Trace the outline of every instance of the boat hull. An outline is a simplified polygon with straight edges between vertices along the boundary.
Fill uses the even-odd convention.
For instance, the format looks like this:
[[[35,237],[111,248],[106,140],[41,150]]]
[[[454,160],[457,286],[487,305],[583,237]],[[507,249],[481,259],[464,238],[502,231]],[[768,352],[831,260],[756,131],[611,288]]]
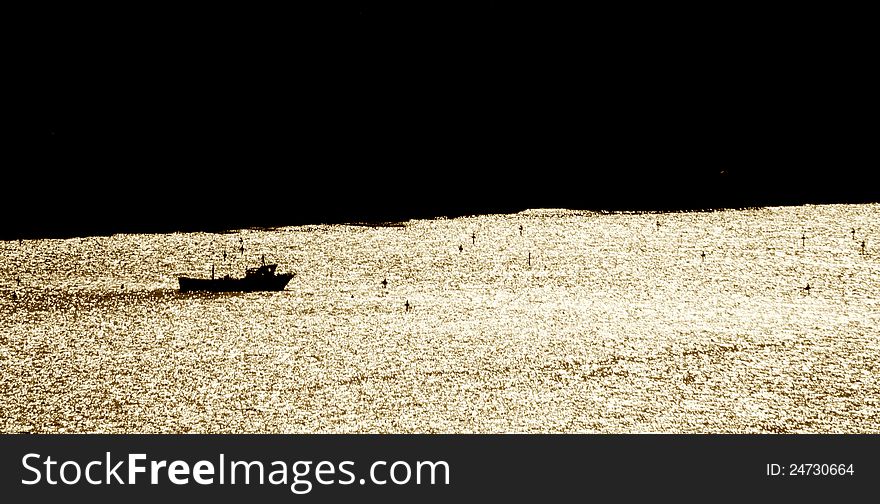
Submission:
[[[284,289],[293,276],[291,273],[267,276],[236,278],[203,279],[184,277],[178,277],[180,292],[193,292],[197,291],[214,292],[246,292],[269,291],[280,291]]]

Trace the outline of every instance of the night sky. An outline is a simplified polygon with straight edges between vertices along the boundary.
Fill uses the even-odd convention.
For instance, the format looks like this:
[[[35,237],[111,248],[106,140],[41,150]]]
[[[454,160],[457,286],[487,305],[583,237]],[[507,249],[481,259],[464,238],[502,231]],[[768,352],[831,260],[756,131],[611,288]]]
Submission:
[[[870,68],[861,61],[868,31],[840,26],[858,15],[833,16],[826,12],[718,10],[688,11],[582,8],[564,10],[516,8],[491,3],[478,7],[420,6],[201,10],[46,11],[22,14],[15,38],[15,109],[6,171],[20,175],[20,184],[4,184],[2,233],[6,236],[226,227],[356,219],[385,219],[543,207],[667,209],[813,201],[880,200],[863,170],[877,165],[864,155],[870,131],[861,124],[871,109],[863,98],[871,87]]]

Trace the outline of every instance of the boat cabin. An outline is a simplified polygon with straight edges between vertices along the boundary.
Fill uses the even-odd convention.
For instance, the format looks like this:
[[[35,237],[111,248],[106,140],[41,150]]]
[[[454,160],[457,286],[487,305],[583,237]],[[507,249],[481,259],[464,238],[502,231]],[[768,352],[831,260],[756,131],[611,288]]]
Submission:
[[[253,277],[270,276],[274,275],[276,270],[277,264],[269,264],[267,265],[263,265],[259,267],[251,268],[246,269],[246,277]]]

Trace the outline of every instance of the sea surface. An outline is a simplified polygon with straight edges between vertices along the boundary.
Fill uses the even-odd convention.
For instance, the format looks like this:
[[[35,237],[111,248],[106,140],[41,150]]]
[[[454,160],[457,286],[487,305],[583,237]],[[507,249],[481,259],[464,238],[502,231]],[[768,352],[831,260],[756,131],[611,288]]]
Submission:
[[[548,433],[880,433],[880,204],[809,206],[660,214],[616,214],[544,209],[513,214],[411,221],[387,225],[324,225],[236,231],[225,234],[185,233],[0,242],[0,432],[202,433]],[[177,292],[177,276],[239,275],[263,257],[296,275],[282,293],[184,294]]]

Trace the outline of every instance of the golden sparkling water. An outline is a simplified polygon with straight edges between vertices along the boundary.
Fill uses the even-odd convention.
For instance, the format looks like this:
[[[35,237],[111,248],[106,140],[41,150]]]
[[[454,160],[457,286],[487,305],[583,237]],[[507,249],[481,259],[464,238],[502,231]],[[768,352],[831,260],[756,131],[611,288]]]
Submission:
[[[517,214],[416,221],[380,227],[331,225],[243,231],[227,234],[160,234],[0,242],[0,431],[5,432],[235,432],[418,433],[445,432],[697,432],[880,432],[880,205],[831,205],[669,214],[609,214],[538,209]],[[283,293],[180,294],[176,275],[203,276],[242,275],[244,267],[257,265],[263,254],[281,270],[298,273]]]

